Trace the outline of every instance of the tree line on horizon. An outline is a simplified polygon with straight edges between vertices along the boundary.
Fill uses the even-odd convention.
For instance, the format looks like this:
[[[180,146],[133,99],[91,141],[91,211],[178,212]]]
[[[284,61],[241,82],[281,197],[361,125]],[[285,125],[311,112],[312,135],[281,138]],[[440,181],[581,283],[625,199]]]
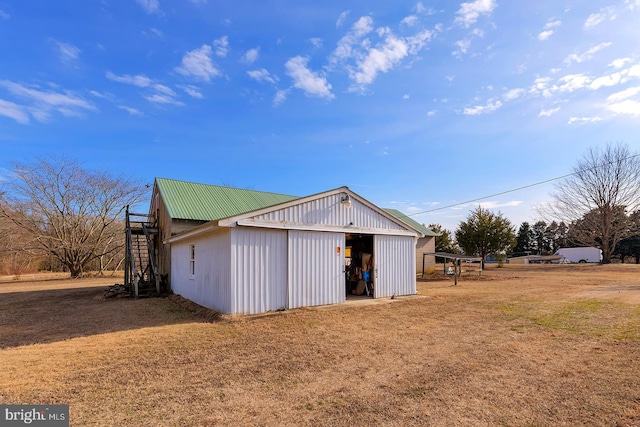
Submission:
[[[124,217],[126,207],[138,204],[148,197],[148,186],[134,179],[105,172],[86,170],[79,162],[64,158],[38,158],[30,163],[16,163],[10,175],[0,182],[0,274],[17,275],[38,270],[67,271],[73,277],[82,277],[88,269],[100,273],[121,268],[124,258]],[[458,252],[484,258],[489,254],[501,259],[508,255],[533,253],[542,255],[554,253],[558,248],[574,245],[600,247],[603,254],[603,263],[610,263],[614,256],[627,257],[631,256],[640,262],[640,154],[631,153],[627,145],[619,143],[589,149],[573,168],[573,173],[557,184],[550,203],[540,209],[541,220],[533,224],[523,222],[518,229],[500,212],[494,213],[479,206],[452,232],[435,223],[428,226],[439,235],[436,239],[436,252]]]
[[[572,173],[556,185],[556,190],[552,195],[552,201],[539,209],[540,216],[551,220],[542,219],[532,224],[523,221],[516,232],[514,225],[499,212],[494,213],[480,207],[470,213],[454,232],[444,229],[440,224],[429,224],[429,228],[441,235],[436,238],[436,252],[461,253],[485,258],[488,254],[499,258],[521,255],[552,255],[561,247],[592,246],[602,249],[603,263],[610,263],[614,257],[619,257],[622,262],[628,257],[634,257],[636,263],[640,263],[640,154],[630,152],[628,145],[619,144],[608,144],[603,148],[591,148],[575,165]]]

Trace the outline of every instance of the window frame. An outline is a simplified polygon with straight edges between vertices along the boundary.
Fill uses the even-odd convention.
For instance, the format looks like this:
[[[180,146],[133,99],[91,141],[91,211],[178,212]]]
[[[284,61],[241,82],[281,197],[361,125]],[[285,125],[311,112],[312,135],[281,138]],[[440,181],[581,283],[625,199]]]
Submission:
[[[189,243],[189,259],[188,266],[189,278],[191,279],[195,279],[196,271],[196,247],[195,243],[191,243],[190,245]]]

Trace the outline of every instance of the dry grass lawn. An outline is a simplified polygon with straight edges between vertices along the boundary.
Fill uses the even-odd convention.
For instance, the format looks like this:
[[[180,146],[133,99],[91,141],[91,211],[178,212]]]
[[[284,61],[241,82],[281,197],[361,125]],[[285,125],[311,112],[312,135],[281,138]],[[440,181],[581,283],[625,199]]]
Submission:
[[[590,265],[512,266],[500,269],[491,266],[480,280],[465,276],[456,288],[450,278],[434,277],[418,283],[420,298],[407,298],[384,304],[335,306],[321,309],[299,309],[267,316],[206,318],[167,299],[103,299],[103,289],[114,279],[97,279],[0,284],[0,403],[69,403],[72,425],[96,426],[323,425],[544,426],[640,426],[640,265],[594,266]]]

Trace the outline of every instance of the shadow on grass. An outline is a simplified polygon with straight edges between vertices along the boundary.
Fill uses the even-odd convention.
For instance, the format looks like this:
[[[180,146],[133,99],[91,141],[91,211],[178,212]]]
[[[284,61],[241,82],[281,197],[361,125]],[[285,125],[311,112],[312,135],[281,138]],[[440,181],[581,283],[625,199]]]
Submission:
[[[214,312],[186,301],[179,297],[134,299],[130,298],[104,298],[105,286],[88,287],[47,290],[36,290],[25,292],[12,292],[0,294],[0,349],[40,343],[48,343],[74,338],[135,329],[186,323],[213,321],[220,317]]]

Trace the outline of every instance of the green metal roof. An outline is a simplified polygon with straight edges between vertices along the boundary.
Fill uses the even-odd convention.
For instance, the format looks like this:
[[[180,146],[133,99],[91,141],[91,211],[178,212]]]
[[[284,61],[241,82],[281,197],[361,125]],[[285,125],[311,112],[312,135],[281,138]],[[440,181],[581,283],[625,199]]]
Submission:
[[[183,219],[209,221],[221,219],[290,201],[299,198],[295,196],[212,185],[202,184],[162,178],[156,178],[155,182],[172,219]]]
[[[410,217],[395,209],[385,208],[383,209],[386,211],[407,224],[423,233],[425,236],[432,237],[438,236],[438,234],[429,229],[423,225],[419,223]]]

